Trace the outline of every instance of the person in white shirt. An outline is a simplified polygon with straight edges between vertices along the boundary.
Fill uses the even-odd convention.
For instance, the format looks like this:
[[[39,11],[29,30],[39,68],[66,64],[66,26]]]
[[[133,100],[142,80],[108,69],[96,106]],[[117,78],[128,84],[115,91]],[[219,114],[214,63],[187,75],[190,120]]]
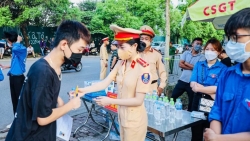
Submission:
[[[28,55],[32,54],[35,59],[35,55],[33,47],[30,45],[27,47],[27,55]]]

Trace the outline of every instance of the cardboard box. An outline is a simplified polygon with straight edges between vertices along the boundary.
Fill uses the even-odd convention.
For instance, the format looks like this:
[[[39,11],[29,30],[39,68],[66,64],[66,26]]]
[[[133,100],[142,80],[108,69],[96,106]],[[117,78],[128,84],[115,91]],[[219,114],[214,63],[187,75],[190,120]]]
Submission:
[[[115,112],[117,112],[117,105],[113,104],[110,105],[108,105],[104,107]],[[107,94],[108,97],[112,98],[117,99],[117,94],[109,92]]]

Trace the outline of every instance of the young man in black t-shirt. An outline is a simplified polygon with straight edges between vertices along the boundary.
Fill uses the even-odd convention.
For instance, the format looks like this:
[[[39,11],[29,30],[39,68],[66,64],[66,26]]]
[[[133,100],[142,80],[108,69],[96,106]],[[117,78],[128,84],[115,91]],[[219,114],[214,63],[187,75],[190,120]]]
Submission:
[[[90,34],[87,28],[82,24],[78,22],[74,21],[64,21],[58,28],[56,34],[54,42],[55,48],[46,57],[42,58],[34,63],[31,67],[28,73],[23,86],[18,104],[17,111],[15,115],[15,118],[7,136],[5,141],[56,141],[56,120],[68,112],[73,109],[79,108],[81,104],[81,101],[79,97],[75,97],[65,104],[59,96],[60,87],[61,81],[61,71],[60,67],[64,62],[71,63],[79,63],[81,60],[83,50],[89,42],[90,38]]]

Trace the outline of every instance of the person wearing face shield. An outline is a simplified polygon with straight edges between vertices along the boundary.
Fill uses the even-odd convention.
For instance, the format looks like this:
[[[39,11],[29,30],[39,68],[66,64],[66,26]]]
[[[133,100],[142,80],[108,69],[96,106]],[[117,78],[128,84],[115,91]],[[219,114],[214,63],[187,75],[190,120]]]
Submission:
[[[88,87],[83,88],[79,88],[79,94],[80,96],[85,93],[93,92],[105,89],[112,81],[116,81],[118,89],[118,95],[117,99],[106,97],[97,97],[95,100],[98,105],[103,106],[114,104],[118,104],[118,116],[120,131],[120,137],[121,141],[144,141],[146,136],[147,128],[147,115],[144,104],[144,100],[145,94],[149,92],[151,83],[152,81],[149,64],[141,58],[139,53],[144,51],[146,44],[140,41],[140,37],[141,31],[129,28],[122,28],[115,25],[111,25],[110,27],[115,33],[114,40],[118,41],[118,55],[121,60],[118,61],[116,65],[106,78],[100,82]]]
[[[103,38],[102,41],[103,43],[101,47],[100,48],[100,63],[101,67],[100,74],[100,80],[104,79],[106,76],[107,72],[108,60],[107,45],[109,45],[109,37],[105,37],[107,38]]]
[[[217,59],[219,55],[221,53],[223,49],[221,45],[219,40],[213,38],[209,40],[208,40],[204,48],[205,52],[205,56],[206,60],[204,61],[197,62],[194,67],[190,81],[190,85],[193,91],[195,92],[192,105],[192,111],[199,111],[199,105],[201,98],[209,99],[210,100],[214,100],[217,87],[219,81],[219,77],[223,74],[227,67]],[[203,132],[205,128],[209,127],[209,123],[210,122],[206,121],[204,123],[191,127],[192,133],[192,137],[191,141],[202,141],[203,139]],[[206,113],[204,114],[207,116],[210,114]]]
[[[145,25],[140,28],[140,29],[142,32],[141,37],[140,35],[140,40],[146,44],[146,48],[145,48],[144,52],[140,53],[142,58],[149,63],[150,69],[152,76],[151,88],[150,93],[152,94],[154,89],[158,94],[158,95],[162,95],[161,94],[166,85],[166,78],[167,80],[165,68],[163,63],[163,59],[161,53],[151,47],[151,44],[155,35],[155,34],[152,28],[146,25]],[[158,86],[158,79],[160,79],[160,83]]]
[[[190,80],[192,73],[194,65],[199,61],[201,61],[205,60],[205,56],[204,55],[200,53],[202,43],[202,39],[200,38],[195,38],[192,43],[193,48],[192,49],[191,51],[185,51],[182,55],[179,63],[179,67],[183,69],[182,73],[172,93],[172,95],[171,97],[175,100],[185,92],[187,92],[189,101],[188,107],[188,111],[191,111],[192,104],[194,93],[192,90],[192,88],[190,86]]]
[[[250,24],[250,8],[246,8],[237,12],[230,17],[225,25],[224,29],[225,33],[228,38],[228,42],[224,48],[228,56],[233,60],[239,63],[232,67],[228,68],[226,72],[223,73],[218,84],[215,101],[214,105],[210,113],[209,118],[210,124],[210,128],[207,128],[204,134],[205,141],[211,141],[209,140],[220,141],[248,141],[250,138],[250,94],[249,96],[250,88]]]
[[[61,69],[61,65],[65,62],[73,64],[74,63],[80,63],[82,56],[82,52],[89,42],[90,40],[90,33],[86,27],[81,23],[74,21],[65,20],[61,23],[56,32],[54,43],[55,47],[47,56],[38,60],[31,66],[23,85],[19,100],[18,102],[17,111],[15,114],[15,118],[6,138],[7,141],[28,140],[33,140],[56,141],[56,120],[65,114],[72,110],[80,107],[81,103],[80,97],[71,98],[69,102],[65,104],[59,96],[60,87],[62,78]],[[26,54],[26,47],[25,52]]]

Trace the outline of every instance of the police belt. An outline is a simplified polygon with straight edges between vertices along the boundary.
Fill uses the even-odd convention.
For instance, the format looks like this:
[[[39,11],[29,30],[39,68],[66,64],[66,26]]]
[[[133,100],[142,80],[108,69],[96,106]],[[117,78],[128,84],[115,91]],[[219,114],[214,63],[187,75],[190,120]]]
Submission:
[[[103,60],[105,59],[101,59],[99,60]],[[105,60],[108,61],[108,59]]]
[[[153,84],[157,82],[157,80],[154,80],[150,83]]]

